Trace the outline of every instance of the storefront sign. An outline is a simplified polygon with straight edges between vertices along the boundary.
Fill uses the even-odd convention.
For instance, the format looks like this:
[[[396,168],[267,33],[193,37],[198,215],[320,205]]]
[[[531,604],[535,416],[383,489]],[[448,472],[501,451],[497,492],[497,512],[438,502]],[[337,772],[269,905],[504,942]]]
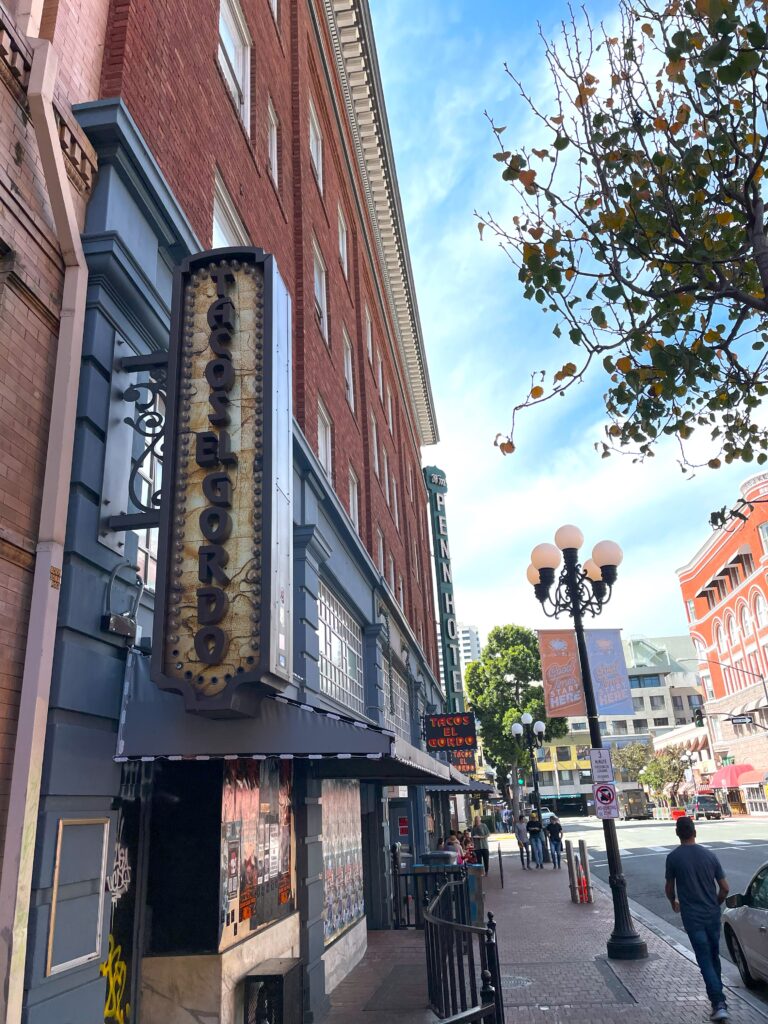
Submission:
[[[477,748],[477,732],[474,712],[465,711],[457,714],[424,715],[424,728],[427,750],[432,753],[443,751],[460,750],[464,749],[473,750]]]
[[[448,750],[448,755],[449,763],[466,775],[473,775],[476,771],[476,766],[475,751],[467,748],[454,748]]]
[[[251,701],[256,682],[282,687],[292,679],[291,647],[292,507],[290,301],[272,257],[257,249],[229,249],[200,254],[187,260],[176,277],[169,365],[158,589],[156,597],[152,674],[158,686],[183,693],[189,707],[202,714],[254,713]]]
[[[633,715],[633,708],[631,691],[621,639],[620,630],[608,629],[593,629],[585,631],[585,642],[597,709],[599,715]]]
[[[575,634],[572,630],[539,630],[538,634],[546,713],[550,717],[569,717],[586,715],[586,710],[581,673]]]
[[[459,654],[458,628],[456,619],[450,554],[448,539],[445,505],[445,495],[447,491],[445,476],[442,470],[432,466],[423,470],[430,503],[433,548],[438,600],[438,614],[444,683],[448,711],[460,711],[464,708],[463,687]]]

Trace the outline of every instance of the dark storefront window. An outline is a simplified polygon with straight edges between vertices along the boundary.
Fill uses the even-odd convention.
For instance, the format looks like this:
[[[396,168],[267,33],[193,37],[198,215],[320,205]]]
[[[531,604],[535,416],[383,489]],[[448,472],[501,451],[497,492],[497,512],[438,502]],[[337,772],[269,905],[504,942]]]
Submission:
[[[364,916],[363,877],[360,792],[359,782],[350,780],[323,780],[322,787],[323,826],[323,853],[325,878],[323,915],[325,945],[330,944]]]

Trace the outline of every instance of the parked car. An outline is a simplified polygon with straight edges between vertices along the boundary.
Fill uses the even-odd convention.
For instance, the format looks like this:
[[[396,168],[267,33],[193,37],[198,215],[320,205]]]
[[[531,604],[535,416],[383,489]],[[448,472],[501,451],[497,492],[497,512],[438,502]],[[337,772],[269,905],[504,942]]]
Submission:
[[[688,815],[696,820],[703,818],[709,820],[722,818],[722,809],[714,796],[705,794],[698,796],[688,804],[686,808]]]
[[[551,819],[554,815],[554,813],[551,809],[546,806],[542,805],[541,810],[542,823],[545,828]]]
[[[732,894],[727,898],[723,921],[724,936],[732,957],[746,987],[754,987],[758,981],[768,981],[768,862],[759,868],[743,894]]]

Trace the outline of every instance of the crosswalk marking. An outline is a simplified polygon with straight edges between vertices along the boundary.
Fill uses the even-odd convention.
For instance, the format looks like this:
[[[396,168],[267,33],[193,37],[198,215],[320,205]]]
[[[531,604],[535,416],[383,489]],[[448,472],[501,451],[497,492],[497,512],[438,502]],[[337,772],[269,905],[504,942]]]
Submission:
[[[733,839],[725,841],[725,845],[731,845],[742,846],[753,845],[752,841],[746,840]]]
[[[661,853],[667,852],[674,847],[668,846],[650,846],[646,848],[655,852]]]

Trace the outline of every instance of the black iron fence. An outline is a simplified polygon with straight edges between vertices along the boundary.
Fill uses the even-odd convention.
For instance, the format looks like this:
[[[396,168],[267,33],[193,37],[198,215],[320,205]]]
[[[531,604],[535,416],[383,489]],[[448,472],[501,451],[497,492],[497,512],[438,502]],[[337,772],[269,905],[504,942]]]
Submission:
[[[503,996],[496,940],[496,927],[493,914],[489,912],[487,927],[469,925],[470,912],[467,882],[466,878],[443,883],[423,911],[429,1001],[433,1012],[447,1024],[471,1024],[482,1021],[492,1024],[504,1024]]]
[[[464,867],[453,864],[407,866],[402,863],[399,843],[391,846],[392,868],[393,920],[395,929],[414,928],[420,929],[424,927],[424,909],[432,897],[446,881],[466,879],[466,871]],[[467,916],[466,923],[471,919]]]

